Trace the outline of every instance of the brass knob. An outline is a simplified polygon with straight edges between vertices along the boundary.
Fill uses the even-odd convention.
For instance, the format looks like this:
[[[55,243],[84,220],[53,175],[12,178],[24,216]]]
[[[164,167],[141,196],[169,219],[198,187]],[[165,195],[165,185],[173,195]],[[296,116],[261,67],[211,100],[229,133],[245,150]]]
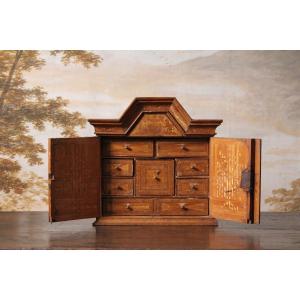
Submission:
[[[126,203],[126,207],[128,210],[132,210],[132,208],[130,204],[131,203]]]
[[[153,178],[158,181],[160,181],[160,180],[159,176],[155,175]]]
[[[123,190],[122,186],[118,185],[120,186],[117,186],[118,191],[119,190]]]
[[[116,171],[117,170],[121,170],[121,165],[119,164],[115,166]]]
[[[192,170],[197,170],[197,167],[194,163],[191,167]]]
[[[133,150],[131,148],[127,143],[126,145],[125,143],[124,148],[128,150]]]
[[[187,210],[186,203],[181,203],[179,204],[181,209],[186,210]]]
[[[198,189],[198,185],[194,183],[193,184],[192,182],[191,187],[193,190],[197,190]]]
[[[188,150],[186,146],[184,145],[186,144],[182,144],[181,146],[181,150]]]

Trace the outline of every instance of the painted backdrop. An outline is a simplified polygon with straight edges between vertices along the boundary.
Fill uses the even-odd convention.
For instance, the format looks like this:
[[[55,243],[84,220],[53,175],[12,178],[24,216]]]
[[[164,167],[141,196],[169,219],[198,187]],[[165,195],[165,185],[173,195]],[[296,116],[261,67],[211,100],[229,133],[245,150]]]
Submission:
[[[136,96],[175,96],[193,118],[202,118],[223,119],[223,123],[217,130],[218,136],[237,137],[255,137],[263,139],[262,183],[262,209],[283,211],[300,210],[300,51],[20,51],[0,51],[0,210],[47,210],[47,139],[51,137],[72,136],[93,136],[93,128],[86,122],[87,118],[117,118]]]

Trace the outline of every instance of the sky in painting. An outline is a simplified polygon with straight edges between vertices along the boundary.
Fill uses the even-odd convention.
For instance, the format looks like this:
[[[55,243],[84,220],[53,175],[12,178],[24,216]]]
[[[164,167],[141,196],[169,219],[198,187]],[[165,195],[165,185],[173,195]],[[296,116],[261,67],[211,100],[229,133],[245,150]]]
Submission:
[[[69,100],[69,110],[81,112],[86,118],[118,118],[134,98],[140,96],[175,96],[194,119],[224,119],[223,123],[217,130],[219,137],[263,138],[262,185],[262,199],[264,200],[275,188],[288,187],[291,181],[300,177],[300,55],[300,51],[94,51],[103,57],[103,61],[97,68],[85,69],[79,65],[64,66],[57,57],[50,56],[45,50],[42,54],[47,63],[43,68],[26,74],[27,86],[42,86],[48,93],[49,97],[61,96]],[[48,127],[46,131],[40,132],[33,131],[36,140],[46,145],[48,137],[59,137],[59,131]],[[46,164],[36,167],[29,167],[24,164],[25,169],[32,170],[46,178],[47,174],[47,155],[42,156]],[[89,125],[80,131],[80,136],[93,136],[93,128]],[[262,200],[263,211],[269,209]]]

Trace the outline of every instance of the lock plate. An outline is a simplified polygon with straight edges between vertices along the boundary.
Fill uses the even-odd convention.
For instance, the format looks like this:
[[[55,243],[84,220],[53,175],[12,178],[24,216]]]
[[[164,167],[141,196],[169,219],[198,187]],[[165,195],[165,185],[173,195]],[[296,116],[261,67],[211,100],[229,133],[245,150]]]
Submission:
[[[241,178],[240,187],[244,190],[248,192],[252,189],[251,182],[252,174],[250,170],[249,169],[245,169],[242,171]]]

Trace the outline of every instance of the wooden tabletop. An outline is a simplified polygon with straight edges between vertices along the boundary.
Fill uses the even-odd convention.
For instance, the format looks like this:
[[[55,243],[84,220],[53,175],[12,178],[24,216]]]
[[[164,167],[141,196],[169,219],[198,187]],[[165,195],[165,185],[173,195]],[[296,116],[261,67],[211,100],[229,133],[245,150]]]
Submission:
[[[261,225],[250,225],[238,224],[230,222],[220,221],[218,227],[204,226],[102,226],[96,228],[92,226],[93,219],[71,221],[49,224],[46,212],[0,212],[0,249],[300,249],[300,213],[262,213]]]

